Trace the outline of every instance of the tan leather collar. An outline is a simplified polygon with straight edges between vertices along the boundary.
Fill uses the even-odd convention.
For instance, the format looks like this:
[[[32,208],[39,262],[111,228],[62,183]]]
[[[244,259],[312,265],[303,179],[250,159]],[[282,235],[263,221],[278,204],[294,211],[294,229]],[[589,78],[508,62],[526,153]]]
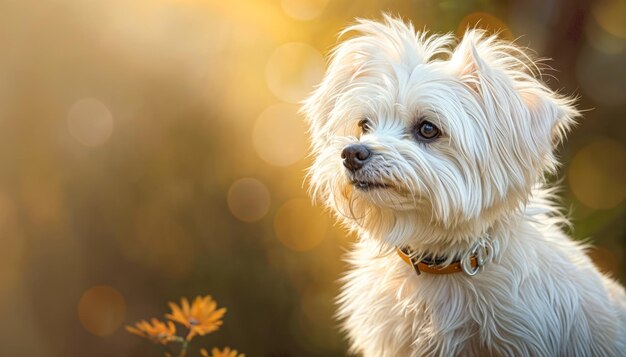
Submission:
[[[397,247],[397,254],[409,265],[413,267],[417,275],[419,275],[423,272],[434,274],[450,274],[464,271],[460,259],[453,262],[446,266],[441,267],[431,262],[425,262],[425,260],[419,261],[414,257],[411,257],[411,252],[406,248],[402,249]],[[471,269],[478,269],[479,265],[477,256],[474,253],[470,258]]]

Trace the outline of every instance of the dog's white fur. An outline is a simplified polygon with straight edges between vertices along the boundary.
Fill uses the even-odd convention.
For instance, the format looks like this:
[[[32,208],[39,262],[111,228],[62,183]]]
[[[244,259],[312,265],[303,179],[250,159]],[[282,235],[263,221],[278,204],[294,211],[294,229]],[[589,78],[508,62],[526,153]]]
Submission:
[[[541,81],[536,63],[519,47],[472,29],[458,42],[450,35],[429,35],[396,18],[386,16],[382,22],[360,20],[343,32],[356,34],[335,48],[325,78],[303,106],[309,122],[315,160],[309,173],[313,195],[323,201],[349,229],[358,232],[359,240],[347,257],[351,268],[344,278],[338,313],[352,345],[352,351],[367,356],[615,356],[626,354],[626,296],[623,287],[598,271],[584,252],[584,247],[568,238],[561,229],[567,222],[554,207],[552,191],[544,188],[544,172],[554,172],[558,163],[552,151],[579,114],[571,99],[555,93]],[[476,277],[461,273],[437,275],[423,273],[419,276],[393,252],[397,246],[408,246],[422,255],[447,256],[449,261],[465,252],[479,239],[490,244],[496,255]],[[353,174],[342,166],[341,151],[347,144],[362,143],[372,151],[372,157],[362,169]],[[443,136],[432,142],[418,142],[411,133],[417,121],[426,119],[441,128]],[[354,179],[387,184],[389,188],[359,190],[350,183]],[[357,123],[367,117],[371,122],[371,130],[362,134]]]

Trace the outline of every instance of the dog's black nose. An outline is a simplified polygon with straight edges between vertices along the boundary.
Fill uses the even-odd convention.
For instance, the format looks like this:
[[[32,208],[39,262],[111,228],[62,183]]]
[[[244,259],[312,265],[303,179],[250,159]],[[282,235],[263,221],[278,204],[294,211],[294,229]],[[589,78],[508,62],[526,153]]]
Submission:
[[[352,144],[344,148],[341,154],[343,161],[343,165],[351,171],[356,171],[363,167],[366,161],[370,158],[371,154],[367,147],[361,144]]]

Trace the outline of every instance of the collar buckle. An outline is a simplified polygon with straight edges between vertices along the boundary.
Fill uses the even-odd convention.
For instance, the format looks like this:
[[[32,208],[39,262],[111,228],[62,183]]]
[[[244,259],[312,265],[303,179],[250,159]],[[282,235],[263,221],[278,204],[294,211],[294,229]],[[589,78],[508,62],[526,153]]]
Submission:
[[[421,272],[418,265],[420,262],[417,258],[417,257],[411,255],[411,251],[408,247],[404,247],[402,248],[398,248],[397,251],[400,256],[405,262],[413,267],[417,275],[421,275]]]

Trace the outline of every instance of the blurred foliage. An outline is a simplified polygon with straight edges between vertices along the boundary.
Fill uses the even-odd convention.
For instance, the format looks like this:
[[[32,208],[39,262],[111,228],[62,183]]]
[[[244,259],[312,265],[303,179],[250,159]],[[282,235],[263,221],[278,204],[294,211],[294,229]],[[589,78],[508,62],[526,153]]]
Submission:
[[[303,186],[303,173],[309,162],[303,120],[297,115],[297,103],[324,74],[324,56],[336,42],[336,34],[356,17],[379,18],[382,10],[397,14],[430,31],[461,33],[467,24],[478,22],[553,60],[550,86],[581,97],[580,107],[589,111],[561,150],[564,203],[571,208],[575,238],[590,239],[599,247],[590,252],[600,267],[625,281],[626,121],[626,3],[622,0],[442,1],[214,0],[0,0],[0,265],[0,343],[4,356],[158,356],[152,344],[124,333],[122,326],[147,316],[159,316],[161,302],[210,292],[230,309],[217,341],[213,334],[206,337],[207,345],[233,345],[250,356],[344,356],[345,344],[333,319],[333,299],[339,287],[334,281],[342,272],[341,252],[351,240],[317,207],[311,206]]]

